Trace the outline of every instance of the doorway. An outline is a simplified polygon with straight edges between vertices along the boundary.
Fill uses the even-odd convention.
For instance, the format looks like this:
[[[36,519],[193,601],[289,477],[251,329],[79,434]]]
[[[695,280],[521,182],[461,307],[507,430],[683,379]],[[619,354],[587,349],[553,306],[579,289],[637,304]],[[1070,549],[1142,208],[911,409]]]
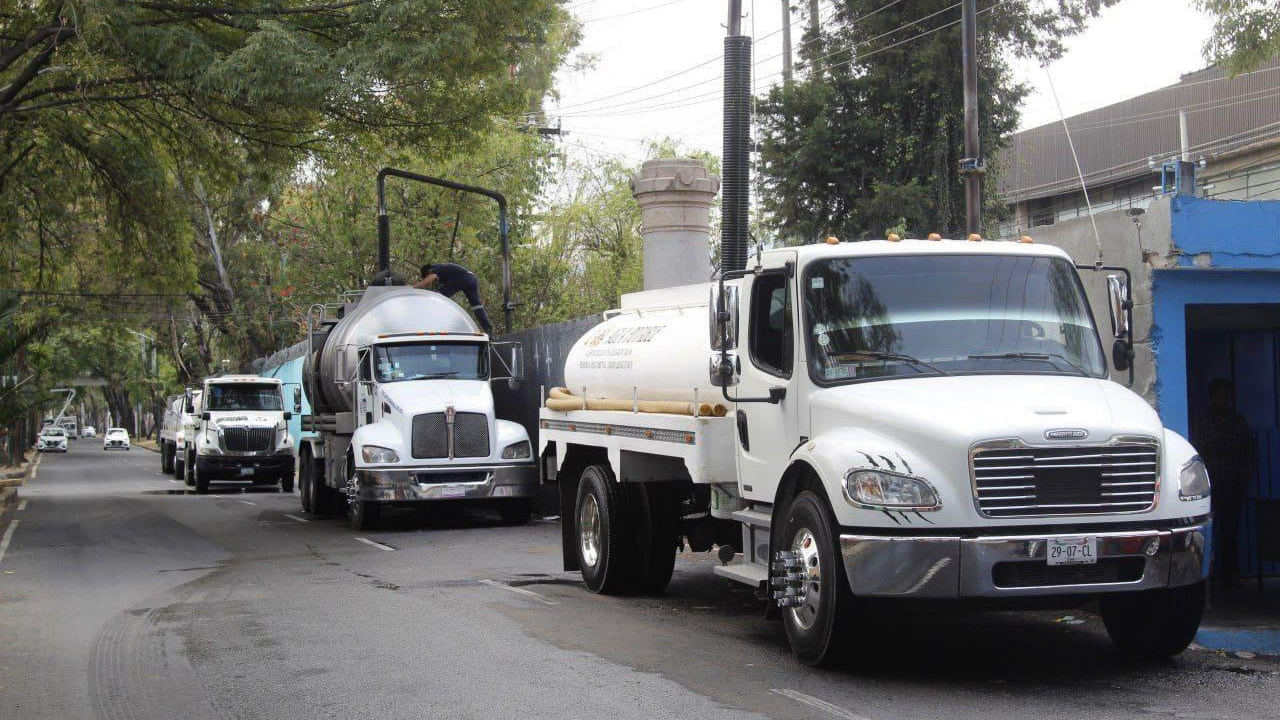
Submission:
[[[1189,426],[1208,409],[1210,383],[1219,378],[1230,380],[1235,389],[1235,405],[1254,433],[1256,444],[1257,470],[1248,490],[1240,527],[1238,565],[1242,575],[1264,576],[1280,573],[1280,528],[1272,518],[1280,502],[1280,304],[1250,304],[1246,305],[1186,305],[1187,371],[1187,402]]]

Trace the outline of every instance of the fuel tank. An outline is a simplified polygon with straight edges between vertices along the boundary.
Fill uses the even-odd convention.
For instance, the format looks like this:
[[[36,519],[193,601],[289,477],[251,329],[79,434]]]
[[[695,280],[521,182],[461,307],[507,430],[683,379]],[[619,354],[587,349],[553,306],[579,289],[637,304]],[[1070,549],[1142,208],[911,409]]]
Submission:
[[[371,285],[356,302],[344,306],[342,316],[326,333],[318,332],[312,340],[311,352],[304,361],[303,384],[314,412],[322,413],[347,412],[352,409],[352,389],[349,382],[357,369],[359,348],[374,343],[380,334],[426,332],[480,333],[479,327],[467,312],[451,300],[436,292],[401,286]]]
[[[711,351],[708,324],[708,301],[703,301],[672,307],[624,309],[586,333],[568,352],[565,367],[566,386],[571,393],[589,398],[630,399],[648,400],[691,401],[696,392],[700,400],[713,401],[721,396],[721,390],[710,383],[709,362]]]

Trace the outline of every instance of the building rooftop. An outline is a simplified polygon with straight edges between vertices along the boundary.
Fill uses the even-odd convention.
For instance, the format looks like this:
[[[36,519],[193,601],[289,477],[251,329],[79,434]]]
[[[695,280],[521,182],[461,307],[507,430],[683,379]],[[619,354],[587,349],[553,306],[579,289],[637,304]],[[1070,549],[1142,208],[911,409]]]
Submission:
[[[1151,161],[1159,163],[1180,153],[1179,110],[1186,110],[1191,160],[1210,159],[1234,154],[1248,148],[1280,142],[1280,56],[1253,71],[1233,77],[1221,68],[1211,67],[1183,76],[1178,83],[1066,119],[1086,183],[1091,189],[1152,174]],[[1079,189],[1079,180],[1062,121],[1058,121],[1016,133],[994,162],[998,167],[1000,196],[1007,204],[1053,196]]]

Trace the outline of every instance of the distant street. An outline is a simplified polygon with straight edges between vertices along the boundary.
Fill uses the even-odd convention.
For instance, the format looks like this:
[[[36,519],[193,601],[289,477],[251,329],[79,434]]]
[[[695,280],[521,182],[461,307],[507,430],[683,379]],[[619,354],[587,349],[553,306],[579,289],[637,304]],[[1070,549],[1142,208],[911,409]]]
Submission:
[[[509,528],[483,516],[388,516],[385,529],[359,535],[338,519],[317,520],[302,514],[297,497],[270,491],[196,496],[159,473],[159,457],[144,449],[105,454],[98,440],[77,440],[69,454],[46,456],[34,481],[21,490],[26,505],[0,518],[0,533],[15,524],[0,572],[0,720],[287,718],[809,718],[814,720],[924,718],[1276,718],[1280,665],[1191,651],[1171,663],[1137,668],[1122,662],[1093,618],[1076,625],[1063,614],[885,614],[866,644],[865,663],[836,672],[814,672],[792,662],[779,624],[765,619],[751,593],[711,574],[711,556],[681,555],[670,590],[661,597],[608,598],[587,593],[576,574],[561,573],[556,522]]]

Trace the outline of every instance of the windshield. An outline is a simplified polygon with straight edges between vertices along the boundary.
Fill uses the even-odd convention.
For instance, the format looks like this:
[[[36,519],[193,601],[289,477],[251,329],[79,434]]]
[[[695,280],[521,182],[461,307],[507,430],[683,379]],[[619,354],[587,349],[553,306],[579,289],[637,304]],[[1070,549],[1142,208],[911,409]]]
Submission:
[[[106,434],[111,437],[122,436],[127,436],[127,431],[123,429],[110,429]]]
[[[441,378],[475,380],[483,380],[488,378],[487,354],[482,344],[474,343],[399,343],[374,346],[374,379],[381,383]]]
[[[1074,265],[1061,258],[1016,256],[934,255],[845,258],[815,262],[806,272],[803,289],[811,376],[820,384],[916,375],[1028,373],[1106,376],[1106,364]]]
[[[51,436],[60,437],[65,435],[64,431],[60,429],[46,429],[42,431],[42,435],[47,436]]]
[[[279,384],[256,384],[238,383],[221,385],[214,384],[208,387],[208,397],[203,409],[212,411],[241,410],[276,411],[283,409]]]

